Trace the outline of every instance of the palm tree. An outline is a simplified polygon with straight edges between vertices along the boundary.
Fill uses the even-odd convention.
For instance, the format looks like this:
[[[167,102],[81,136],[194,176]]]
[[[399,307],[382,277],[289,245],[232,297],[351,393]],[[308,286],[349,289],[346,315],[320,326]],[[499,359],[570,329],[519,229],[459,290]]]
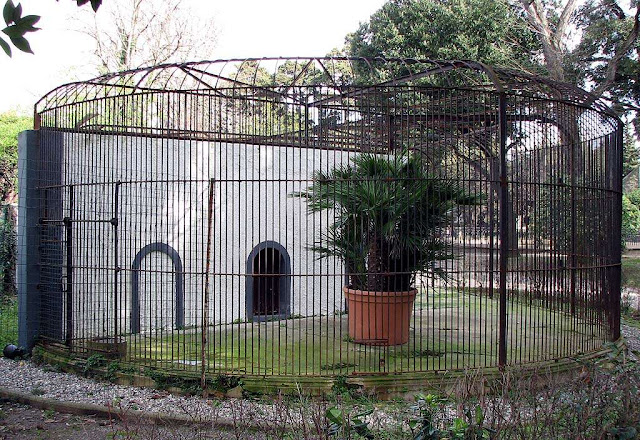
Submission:
[[[454,183],[435,176],[427,171],[419,156],[408,153],[396,155],[380,155],[364,153],[354,157],[349,165],[339,165],[328,173],[317,172],[311,185],[305,190],[291,195],[307,199],[309,213],[333,210],[335,219],[322,234],[321,240],[312,247],[321,257],[336,256],[345,261],[351,289],[374,291],[401,292],[410,290],[415,274],[429,270],[444,277],[443,271],[435,266],[435,262],[453,258],[442,239],[441,232],[449,222],[452,211],[459,205],[478,204],[479,197],[469,194]]]

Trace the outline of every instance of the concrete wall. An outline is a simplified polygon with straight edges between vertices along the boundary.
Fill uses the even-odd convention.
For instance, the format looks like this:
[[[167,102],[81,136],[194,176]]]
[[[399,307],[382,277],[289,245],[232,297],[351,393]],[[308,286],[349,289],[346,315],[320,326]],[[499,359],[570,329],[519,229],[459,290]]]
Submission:
[[[72,197],[68,188],[63,195],[64,212],[73,219],[73,256],[74,338],[112,334],[116,318],[119,333],[126,333],[131,329],[132,265],[138,251],[152,243],[164,243],[174,249],[181,258],[184,272],[184,326],[201,324],[206,261],[208,198],[212,178],[214,187],[210,281],[209,321],[215,324],[246,319],[245,299],[247,258],[254,247],[265,241],[279,242],[291,256],[291,314],[305,316],[329,314],[342,309],[343,265],[335,259],[320,260],[307,248],[320,239],[320,231],[331,220],[332,212],[309,215],[304,201],[288,195],[306,188],[315,171],[330,169],[349,160],[349,153],[312,149],[81,134],[68,134],[64,136],[63,184],[74,185]],[[140,266],[140,324],[142,332],[174,326],[176,308],[174,291],[176,276],[173,263],[165,253],[153,252],[142,259]]]

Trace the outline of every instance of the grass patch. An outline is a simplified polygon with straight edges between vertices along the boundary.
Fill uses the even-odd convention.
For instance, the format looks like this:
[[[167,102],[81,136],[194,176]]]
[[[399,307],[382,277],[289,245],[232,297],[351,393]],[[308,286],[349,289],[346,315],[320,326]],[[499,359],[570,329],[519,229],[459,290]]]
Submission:
[[[17,297],[13,296],[0,299],[0,349],[4,347],[8,343],[17,344],[18,340],[18,308]]]
[[[331,376],[339,374],[400,372],[446,370],[497,366],[498,317],[499,303],[497,296],[492,299],[462,291],[436,291],[430,298],[424,292],[419,296],[428,306],[415,311],[410,324],[411,332],[408,344],[392,347],[368,346],[354,343],[348,334],[348,315],[328,315],[284,321],[247,323],[212,326],[208,328],[205,363],[209,372],[236,375],[300,375],[313,374]],[[532,301],[510,301],[508,313],[508,359],[523,363],[559,358],[599,349],[606,337],[602,329],[577,315],[573,316],[565,310],[550,309]],[[202,337],[200,329],[184,329],[172,332],[161,332],[133,335],[128,339],[129,355],[132,361],[155,367],[196,372],[200,371],[202,359],[201,345]]]
[[[636,257],[622,257],[622,285],[633,288],[640,288],[640,258]]]

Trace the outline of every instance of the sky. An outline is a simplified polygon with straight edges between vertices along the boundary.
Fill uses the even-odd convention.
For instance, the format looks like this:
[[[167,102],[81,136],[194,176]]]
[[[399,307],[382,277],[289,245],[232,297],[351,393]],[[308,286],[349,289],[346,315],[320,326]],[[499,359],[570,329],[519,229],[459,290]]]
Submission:
[[[355,31],[360,23],[366,21],[386,0],[185,0],[196,10],[213,17],[218,34],[218,40],[214,54],[215,59],[273,56],[322,56],[335,47],[342,47],[346,34]],[[0,112],[15,110],[21,113],[30,114],[36,101],[53,88],[66,83],[95,77],[95,71],[86,64],[91,55],[91,40],[85,35],[77,31],[78,13],[89,13],[90,9],[85,5],[86,11],[80,11],[72,0],[21,0],[23,7],[23,15],[34,14],[43,16],[37,26],[43,29],[28,36],[35,55],[25,54],[15,49],[12,59],[0,54]]]

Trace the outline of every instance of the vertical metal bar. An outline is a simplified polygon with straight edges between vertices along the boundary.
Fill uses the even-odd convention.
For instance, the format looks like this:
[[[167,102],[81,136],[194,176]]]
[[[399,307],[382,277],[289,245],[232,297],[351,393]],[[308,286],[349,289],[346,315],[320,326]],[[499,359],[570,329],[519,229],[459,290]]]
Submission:
[[[114,341],[118,334],[119,319],[118,288],[118,277],[120,269],[118,265],[119,260],[118,239],[118,227],[119,205],[119,194],[121,182],[119,181],[115,184],[113,201],[114,203],[114,216],[111,221],[113,228],[114,256],[114,274],[113,281],[114,285],[113,289],[114,296],[113,301],[114,333],[113,335]]]
[[[506,155],[507,121],[506,117],[507,101],[505,92],[501,92],[499,96],[499,127],[500,131],[499,135],[500,149],[500,200],[499,198],[500,220],[499,230],[500,234],[499,255],[499,293],[500,297],[499,302],[499,366],[504,367],[507,362],[507,268],[509,253],[509,232],[508,189]]]
[[[622,209],[622,178],[623,156],[623,123],[618,119],[618,125],[615,136],[615,154],[612,159],[614,172],[612,176],[613,182],[614,205],[610,240],[612,251],[612,259],[609,298],[609,314],[610,336],[612,341],[617,341],[621,335],[620,329],[621,309],[620,301],[621,297],[621,257],[622,247],[621,243]]]
[[[202,324],[201,343],[201,388],[206,394],[206,357],[207,335],[209,304],[209,278],[211,254],[211,239],[213,210],[214,186],[214,179],[210,179],[209,185],[208,204],[207,242],[206,249],[205,276],[205,280],[203,304]]]
[[[73,335],[73,258],[73,246],[72,223],[74,204],[74,185],[69,185],[69,216],[64,218],[64,223],[66,235],[66,331],[65,344],[70,348]]]
[[[576,148],[581,148],[581,145],[576,145],[575,136],[569,136],[570,145],[566,146],[570,149],[569,163],[570,181],[570,214],[571,218],[570,229],[571,229],[570,248],[570,311],[573,316],[576,311],[576,280],[577,250],[576,246],[577,238],[577,219],[576,190],[577,178],[576,174],[578,169],[584,170],[584,164],[576,164]],[[570,111],[568,106],[566,106],[566,111]],[[577,157],[583,158],[583,153]],[[573,123],[572,118],[568,118]]]

